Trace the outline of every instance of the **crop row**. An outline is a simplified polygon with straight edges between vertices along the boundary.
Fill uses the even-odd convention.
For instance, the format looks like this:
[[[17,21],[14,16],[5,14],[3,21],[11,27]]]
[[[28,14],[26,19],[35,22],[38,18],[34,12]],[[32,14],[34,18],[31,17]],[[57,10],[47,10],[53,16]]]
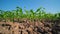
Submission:
[[[36,19],[54,19],[52,20],[60,18],[60,13],[56,13],[54,14],[50,13],[46,13],[45,10],[46,9],[41,7],[39,8],[35,11],[32,10],[34,9],[28,10],[25,9],[23,12],[23,9],[19,7],[16,7],[16,10],[8,11],[0,10],[0,20],[11,20],[16,19],[20,19],[24,18],[33,20]]]

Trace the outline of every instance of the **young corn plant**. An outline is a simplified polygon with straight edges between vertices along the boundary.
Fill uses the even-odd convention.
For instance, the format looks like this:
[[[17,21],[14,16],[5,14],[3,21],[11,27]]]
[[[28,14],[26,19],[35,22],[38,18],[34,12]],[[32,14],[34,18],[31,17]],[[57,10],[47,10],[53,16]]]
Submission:
[[[7,15],[6,17],[7,12],[3,12],[2,16],[3,14],[3,19],[6,23]]]
[[[30,17],[30,12],[27,10],[26,9],[24,15],[25,13],[25,18],[29,19]]]
[[[8,15],[9,15],[10,22],[11,21],[15,20],[14,19],[14,13],[10,11]]]
[[[37,9],[35,13],[36,13],[37,18],[39,19],[43,18],[46,13],[42,10],[44,8],[41,7]]]
[[[2,16],[3,12],[4,11],[0,10],[0,21],[4,20],[3,19],[3,14]]]
[[[18,21],[22,18],[23,18],[24,15],[22,9],[23,8],[17,7],[16,13],[16,17],[18,20]]]
[[[35,15],[34,11],[31,9],[30,12],[30,19],[34,19]]]

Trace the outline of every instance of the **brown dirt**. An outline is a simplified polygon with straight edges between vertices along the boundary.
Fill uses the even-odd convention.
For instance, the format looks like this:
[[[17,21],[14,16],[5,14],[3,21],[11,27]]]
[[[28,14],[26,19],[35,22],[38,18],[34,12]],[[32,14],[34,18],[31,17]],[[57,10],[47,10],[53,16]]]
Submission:
[[[9,22],[11,21],[5,22],[1,21],[0,24],[0,34],[60,34],[60,26],[55,25],[55,20],[54,22],[50,21],[46,20],[48,21],[45,20],[45,21],[34,20],[36,21],[26,20],[21,20],[18,22]]]

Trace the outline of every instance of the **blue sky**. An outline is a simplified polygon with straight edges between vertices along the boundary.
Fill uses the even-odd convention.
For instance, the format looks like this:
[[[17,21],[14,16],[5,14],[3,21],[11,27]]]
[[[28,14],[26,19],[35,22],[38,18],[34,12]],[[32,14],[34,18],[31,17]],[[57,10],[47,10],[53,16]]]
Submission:
[[[45,8],[46,8],[46,12],[48,12],[55,13],[60,12],[60,0],[0,0],[0,9],[5,10],[11,10],[16,9],[16,6],[18,6],[24,9],[25,6],[27,10],[31,9],[35,10],[41,6]]]

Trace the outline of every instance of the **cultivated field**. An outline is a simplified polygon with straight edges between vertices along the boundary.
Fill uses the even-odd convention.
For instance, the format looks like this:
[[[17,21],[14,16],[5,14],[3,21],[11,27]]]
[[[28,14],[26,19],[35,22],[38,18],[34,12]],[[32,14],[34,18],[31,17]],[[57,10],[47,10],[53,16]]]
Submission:
[[[34,9],[28,10],[25,9],[23,12],[22,8],[18,7],[16,7],[17,9],[16,10],[8,11],[0,10],[0,34],[60,34],[60,13],[56,13],[54,14],[50,13],[46,13],[45,10],[46,9],[41,7],[39,8],[35,11],[32,10]]]

